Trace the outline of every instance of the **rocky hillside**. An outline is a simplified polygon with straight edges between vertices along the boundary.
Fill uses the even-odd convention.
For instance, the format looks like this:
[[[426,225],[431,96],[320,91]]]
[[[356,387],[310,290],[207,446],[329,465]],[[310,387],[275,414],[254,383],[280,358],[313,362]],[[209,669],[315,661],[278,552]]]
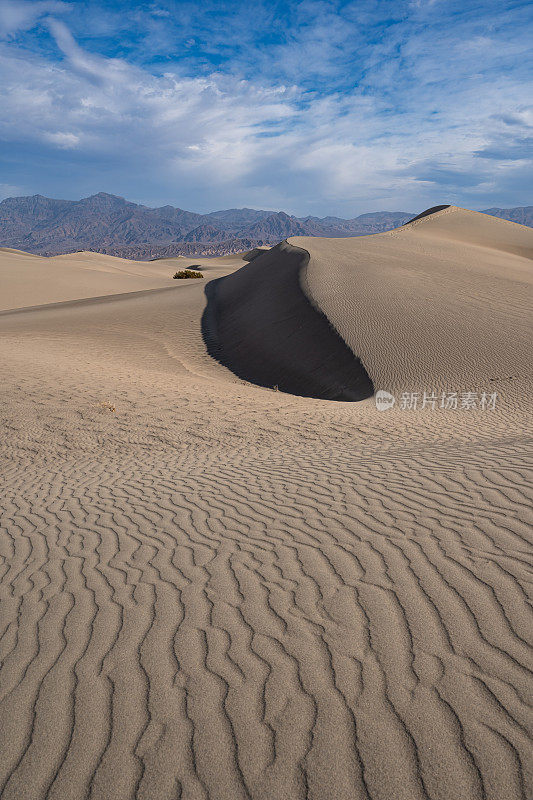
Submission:
[[[260,245],[273,244],[294,235],[337,237],[356,236],[382,232],[402,225],[414,216],[414,212],[372,212],[348,220],[331,216],[321,218],[310,216],[301,219],[282,212],[248,209],[229,209],[201,215],[167,205],[160,208],[149,208],[106,193],[100,193],[78,201],[57,200],[40,196],[8,198],[0,203],[0,245],[46,255],[82,250],[93,250],[133,258],[147,259],[160,256],[197,253],[213,255],[247,249]],[[484,212],[533,227],[533,207],[508,209],[490,208]]]

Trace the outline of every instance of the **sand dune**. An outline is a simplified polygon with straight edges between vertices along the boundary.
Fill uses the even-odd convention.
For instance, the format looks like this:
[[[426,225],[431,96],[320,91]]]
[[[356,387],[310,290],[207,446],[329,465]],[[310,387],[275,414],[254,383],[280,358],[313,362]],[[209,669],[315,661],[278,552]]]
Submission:
[[[372,384],[366,372],[354,354],[320,311],[309,302],[300,287],[300,273],[308,261],[308,252],[285,242],[264,253],[254,253],[251,263],[233,274],[211,282],[206,286],[207,304],[203,317],[203,334],[209,353],[239,376],[254,383],[298,395],[334,400],[360,400],[373,394]]]
[[[495,390],[504,385],[506,396],[523,392],[530,377],[531,329],[531,300],[533,235],[527,227],[450,206],[389,233],[362,238],[356,247],[352,240],[295,238],[289,241],[311,252],[311,260],[302,278],[306,294],[325,314],[353,351],[360,357],[376,387],[395,392],[406,390],[482,390],[491,384]]]
[[[176,270],[185,268],[194,263],[211,273],[210,277],[225,271],[228,262],[235,268],[245,262],[237,256],[229,260],[186,258],[180,257],[164,259],[153,262],[136,262],[92,252],[81,252],[47,258],[5,248],[0,248],[0,310],[12,309],[27,306],[31,307],[43,304],[164,287],[172,285],[172,275]]]
[[[275,320],[263,311],[263,335],[269,358],[282,351],[282,342],[270,341],[269,323],[289,329],[291,308],[303,325],[327,318],[332,328],[300,338],[302,364],[319,334],[335,349],[343,339],[377,388],[482,391],[489,382],[501,396],[495,410],[377,411],[373,398],[347,403],[295,396],[246,383],[207,354],[202,338],[205,281],[131,288],[139,277],[126,272],[113,283],[114,298],[61,300],[43,285],[43,308],[0,314],[3,434],[0,593],[0,793],[3,800],[166,800],[171,798],[281,800],[528,800],[533,796],[531,600],[531,460],[527,450],[532,388],[524,342],[529,312],[531,230],[450,207],[391,233],[349,240],[297,239],[230,275],[240,262],[223,262],[217,269],[219,319],[234,305],[232,326],[251,326],[261,306],[251,279],[259,281],[269,304],[289,291],[289,319]],[[289,278],[281,273],[297,247],[309,252]],[[251,331],[249,349],[239,354],[241,366],[259,351]],[[28,284],[19,306],[35,305],[35,287]],[[89,270],[108,276],[105,256]],[[262,260],[272,280],[269,288],[259,269]]]

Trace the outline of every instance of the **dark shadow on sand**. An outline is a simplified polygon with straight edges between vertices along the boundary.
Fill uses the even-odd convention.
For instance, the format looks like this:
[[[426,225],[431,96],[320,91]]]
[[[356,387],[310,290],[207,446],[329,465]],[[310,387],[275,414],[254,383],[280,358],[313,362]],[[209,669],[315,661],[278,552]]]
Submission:
[[[416,221],[425,217],[433,214],[450,207],[449,203],[444,205],[439,205],[428,209],[422,212],[404,224],[404,226]]]
[[[375,392],[372,383],[363,365],[332,326],[324,314],[310,303],[300,284],[300,273],[310,259],[307,251],[283,242],[253,259],[250,263],[231,275],[211,281],[206,286],[207,305],[202,318],[202,334],[209,354],[239,377],[252,383],[300,396],[339,401],[358,401],[371,396]]]

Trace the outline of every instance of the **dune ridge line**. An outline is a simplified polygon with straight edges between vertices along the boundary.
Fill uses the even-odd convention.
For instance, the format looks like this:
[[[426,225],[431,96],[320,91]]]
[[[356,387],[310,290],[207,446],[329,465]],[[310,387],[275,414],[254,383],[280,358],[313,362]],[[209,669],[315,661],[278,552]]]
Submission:
[[[373,385],[361,362],[333,327],[318,306],[312,304],[302,288],[300,277],[309,260],[309,251],[284,241],[272,249],[254,257],[250,263],[231,275],[211,281],[206,287],[207,304],[202,321],[202,333],[209,354],[241,378],[258,385],[305,397],[344,401],[358,401],[373,395]]]

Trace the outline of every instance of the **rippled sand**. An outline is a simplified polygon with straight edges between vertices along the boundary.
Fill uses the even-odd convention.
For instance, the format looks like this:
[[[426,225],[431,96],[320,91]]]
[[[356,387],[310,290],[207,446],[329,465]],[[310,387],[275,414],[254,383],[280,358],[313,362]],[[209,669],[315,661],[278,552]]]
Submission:
[[[294,396],[248,383],[208,356],[201,330],[206,280],[173,282],[171,260],[155,275],[114,274],[109,288],[109,257],[93,256],[105,276],[79,295],[80,267],[74,264],[59,297],[47,276],[33,275],[24,304],[63,303],[0,315],[2,401],[0,559],[0,789],[2,800],[171,800],[304,800],[527,800],[532,796],[531,481],[528,423],[531,411],[526,342],[530,295],[532,232],[520,226],[453,209],[440,212],[396,232],[349,240],[290,239],[290,245],[311,253],[295,289],[330,322],[362,363],[376,387],[392,391],[497,391],[495,411],[439,409],[377,412],[373,398],[353,403]],[[209,279],[234,271],[243,261],[207,262]],[[256,303],[258,324],[264,296],[248,290],[242,304]],[[15,259],[3,269],[4,281],[17,280]],[[258,268],[262,254],[241,272]],[[314,328],[302,346],[312,349]]]

